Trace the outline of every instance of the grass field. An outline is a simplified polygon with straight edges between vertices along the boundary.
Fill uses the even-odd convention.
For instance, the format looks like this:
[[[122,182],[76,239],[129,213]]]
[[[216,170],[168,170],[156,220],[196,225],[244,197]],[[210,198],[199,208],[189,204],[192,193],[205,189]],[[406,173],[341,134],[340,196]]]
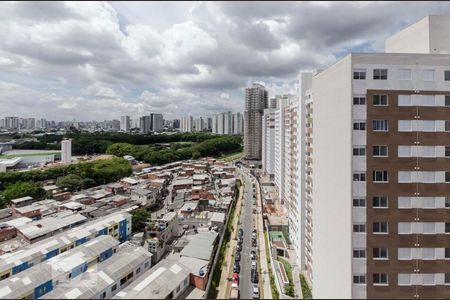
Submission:
[[[218,158],[218,159],[223,161],[228,162],[238,159],[240,159],[243,155],[243,151],[238,151],[240,152],[235,152],[223,155]]]

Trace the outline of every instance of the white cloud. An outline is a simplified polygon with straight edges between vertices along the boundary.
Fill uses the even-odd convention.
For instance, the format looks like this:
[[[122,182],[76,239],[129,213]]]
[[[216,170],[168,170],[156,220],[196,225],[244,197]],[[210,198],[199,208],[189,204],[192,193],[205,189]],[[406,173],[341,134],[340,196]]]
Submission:
[[[0,92],[1,117],[7,114],[41,117],[58,120],[77,118],[81,120],[115,118],[126,113],[136,117],[154,111],[162,112],[169,119],[187,114],[205,115],[227,110],[242,110],[245,84],[257,81],[265,81],[270,93],[282,93],[295,91],[295,80],[300,71],[323,67],[334,62],[336,53],[365,44],[377,50],[383,49],[383,39],[403,27],[431,13],[450,13],[450,3],[418,2],[414,6],[398,2],[364,3],[254,2],[198,2],[158,4],[154,2],[126,3],[89,2],[82,5],[76,2],[1,2],[0,7]]]

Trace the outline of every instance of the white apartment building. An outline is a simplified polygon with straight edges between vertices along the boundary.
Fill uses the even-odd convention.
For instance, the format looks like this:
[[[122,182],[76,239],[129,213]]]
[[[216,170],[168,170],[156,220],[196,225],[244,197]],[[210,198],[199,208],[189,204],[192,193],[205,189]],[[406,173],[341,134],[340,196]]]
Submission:
[[[193,130],[194,124],[193,117],[191,116],[185,116],[181,118],[180,123],[180,131],[183,132],[192,132]]]
[[[151,125],[151,130],[155,132],[162,132],[164,129],[164,119],[162,114],[156,113],[152,113],[151,116],[151,121],[152,127]]]
[[[270,178],[273,178],[275,173],[275,109],[265,109],[263,117],[262,136],[262,167],[264,172],[269,175]]]
[[[126,132],[130,130],[130,124],[131,126],[130,117],[128,116],[121,116],[120,125],[120,130]]]
[[[64,163],[71,163],[72,157],[72,140],[70,139],[63,139],[61,142],[61,162]]]
[[[448,214],[450,203],[450,82],[450,16],[429,16],[398,33],[386,41],[386,53],[351,53],[331,66],[313,76],[311,94],[303,97],[307,112],[306,125],[313,124],[311,130],[307,126],[305,141],[314,147],[306,147],[307,156],[305,166],[312,176],[305,195],[305,206],[312,208],[312,257],[311,264],[306,261],[307,273],[311,280],[314,298],[444,298],[449,296],[450,272],[450,225]]]

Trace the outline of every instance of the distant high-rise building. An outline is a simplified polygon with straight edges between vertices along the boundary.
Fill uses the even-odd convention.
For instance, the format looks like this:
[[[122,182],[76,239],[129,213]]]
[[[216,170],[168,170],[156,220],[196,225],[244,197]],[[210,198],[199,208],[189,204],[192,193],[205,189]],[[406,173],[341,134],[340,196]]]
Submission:
[[[123,131],[128,132],[130,129],[131,124],[129,116],[121,116],[120,125],[120,130]]]
[[[19,127],[19,118],[17,117],[6,117],[5,120],[5,128],[8,129],[18,129]]]
[[[120,120],[112,120],[111,125],[112,132],[113,131],[119,131],[120,129],[120,124],[121,126]]]
[[[232,129],[232,134],[237,135],[242,135],[244,130],[243,116],[242,113],[238,112],[232,115],[233,128]]]
[[[277,97],[271,97],[269,101],[269,106],[268,108],[272,109],[276,109],[277,107]]]
[[[5,128],[5,119],[0,119],[0,128]]]
[[[72,157],[72,140],[70,139],[63,139],[61,143],[61,162],[64,163],[71,163]]]
[[[151,131],[151,117],[149,116],[143,116],[139,118],[141,119],[140,120],[139,127],[141,133],[147,133]]]
[[[40,129],[47,129],[48,125],[47,124],[47,120],[43,118],[41,118],[41,119],[37,121],[37,127]]]
[[[194,125],[193,122],[193,117],[191,116],[186,116],[182,118],[180,124],[180,131],[183,132],[192,132],[193,130]]]
[[[180,119],[174,119],[173,122],[173,128],[180,128]]]
[[[260,160],[262,157],[262,122],[263,110],[267,107],[268,93],[264,86],[258,83],[254,83],[252,87],[246,88],[245,99],[244,124],[244,155],[246,159],[255,160]]]
[[[164,129],[164,123],[163,114],[153,113],[151,115],[151,130],[155,132],[162,132]]]
[[[212,117],[207,117],[207,119],[206,130],[210,130],[212,129],[212,125],[213,119]]]
[[[30,130],[34,130],[36,127],[36,123],[35,118],[28,118],[27,120],[26,129]]]

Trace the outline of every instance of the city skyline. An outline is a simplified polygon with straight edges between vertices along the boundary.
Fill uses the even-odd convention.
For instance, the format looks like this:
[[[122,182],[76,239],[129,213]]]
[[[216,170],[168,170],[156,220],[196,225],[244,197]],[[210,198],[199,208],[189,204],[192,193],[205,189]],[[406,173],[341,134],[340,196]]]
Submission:
[[[450,4],[437,2],[418,2],[406,7],[398,3],[297,3],[263,3],[255,10],[248,10],[250,3],[150,3],[94,2],[81,5],[60,2],[46,3],[0,3],[4,35],[0,47],[0,89],[3,103],[14,103],[3,108],[3,114],[29,116],[32,112],[42,118],[53,120],[64,114],[68,120],[88,121],[98,119],[116,119],[123,115],[144,115],[148,112],[167,114],[166,119],[174,119],[189,114],[194,116],[209,115],[229,110],[243,111],[244,88],[255,81],[264,81],[270,94],[284,94],[293,93],[298,72],[329,66],[350,51],[376,51],[383,48],[382,39],[429,14],[450,12]],[[329,12],[341,22],[325,21],[318,16]],[[247,18],[242,18],[242,11],[250,11]],[[244,64],[241,57],[247,57]]]

